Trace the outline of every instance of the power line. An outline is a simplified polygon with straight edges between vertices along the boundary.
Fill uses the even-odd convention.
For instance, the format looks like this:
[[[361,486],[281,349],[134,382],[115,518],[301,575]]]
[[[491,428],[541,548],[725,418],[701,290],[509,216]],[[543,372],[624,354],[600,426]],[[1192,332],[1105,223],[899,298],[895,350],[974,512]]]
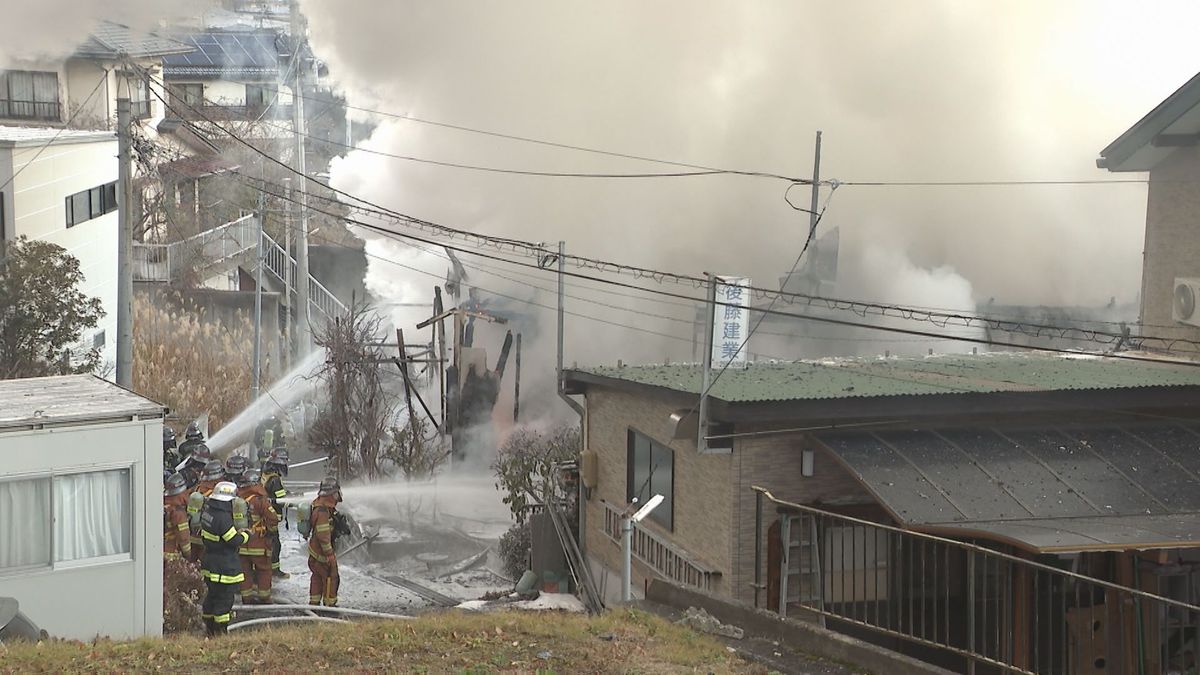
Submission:
[[[1035,347],[1025,344],[993,339],[950,335],[928,331],[864,323],[835,318],[793,313],[774,309],[750,308],[750,311],[814,322],[936,339],[945,339],[954,341],[1019,349],[1029,349],[1073,355],[1080,354],[1078,350],[1044,346]],[[347,217],[315,209],[319,213],[346,221],[374,231],[449,249],[468,254],[535,269],[543,269],[532,263],[506,259],[476,250],[457,247],[396,231]],[[668,297],[707,303],[707,299],[702,300],[660,289],[646,289],[621,282],[563,270],[564,275],[650,292]],[[1108,353],[1096,355],[1103,358],[1161,364],[1165,361],[1159,358],[1125,354]],[[1180,361],[1171,361],[1172,364],[1190,367],[1200,367],[1200,362]],[[713,303],[717,306],[743,308],[743,306],[718,301]],[[264,190],[268,194],[290,201],[287,197]]]
[[[1007,180],[984,180],[962,181],[947,180],[943,181],[840,181],[840,185],[863,187],[978,187],[1001,186],[1042,186],[1065,185],[1098,185],[1121,184],[1148,184],[1150,179],[1017,179]]]
[[[1159,343],[1166,351],[1173,351],[1176,345],[1185,344],[1200,348],[1200,341],[1142,336],[1020,322],[999,321],[980,316],[932,312],[894,305],[823,297],[754,287],[750,291],[763,298],[771,296],[773,308],[775,298],[801,298],[810,304],[823,302],[829,310],[853,310],[861,316],[875,314],[910,321],[924,321],[943,328],[952,323],[965,327],[987,327],[1005,333],[1021,333],[1034,338],[1067,338],[1113,345],[1129,344],[1132,348],[1147,349],[1150,342]],[[480,245],[489,245],[500,249],[509,248],[516,252],[545,255],[548,251],[540,244],[516,239],[491,237],[419,219],[381,207],[362,198],[323,184],[309,176],[304,175],[260,150],[202,114],[200,116],[231,137],[265,158],[333,192],[378,209],[376,213],[398,220],[402,224],[453,238],[457,236]],[[632,271],[635,277],[645,276],[661,283],[668,280],[678,283],[689,283],[698,288],[708,281],[699,277],[625,265],[602,260],[577,256],[565,256],[583,268],[593,267],[602,272]],[[827,318],[808,317],[812,320],[835,321]],[[365,211],[361,206],[343,205]],[[1006,343],[1023,348],[1028,346],[1015,343]],[[164,105],[178,114],[165,100]]]

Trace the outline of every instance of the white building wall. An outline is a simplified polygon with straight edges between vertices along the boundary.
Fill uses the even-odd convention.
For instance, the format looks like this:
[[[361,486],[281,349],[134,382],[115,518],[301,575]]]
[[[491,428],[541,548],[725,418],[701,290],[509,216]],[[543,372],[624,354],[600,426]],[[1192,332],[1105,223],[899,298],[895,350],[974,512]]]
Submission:
[[[101,352],[101,363],[115,364],[116,342],[118,212],[112,212],[67,228],[65,200],[69,195],[117,180],[117,141],[88,142],[50,145],[38,155],[41,144],[11,149],[13,172],[20,172],[13,181],[11,195],[13,214],[10,237],[22,235],[56,244],[78,259],[84,280],[79,289],[90,297],[100,297],[105,312],[95,329],[83,335],[82,345],[91,348],[93,336],[100,331],[105,332],[105,344]]]
[[[22,612],[54,637],[90,640],[96,636],[127,637],[162,634],[162,526],[161,419],[62,427],[41,430],[0,433],[0,453],[5,471],[0,480],[122,468],[131,468],[133,512],[131,554],[123,559],[61,563],[32,571],[0,571],[0,595],[17,598]]]
[[[203,84],[206,103],[216,105],[241,106],[245,105],[246,82],[227,80],[196,80],[172,79],[170,84]],[[281,85],[277,88],[279,92],[277,105],[292,105],[292,89],[286,85]]]

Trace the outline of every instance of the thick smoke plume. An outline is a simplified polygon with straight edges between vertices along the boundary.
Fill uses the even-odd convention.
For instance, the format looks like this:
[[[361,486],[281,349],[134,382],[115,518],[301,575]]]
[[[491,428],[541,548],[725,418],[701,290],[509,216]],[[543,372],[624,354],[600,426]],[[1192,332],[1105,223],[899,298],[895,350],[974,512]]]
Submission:
[[[1195,71],[1185,49],[1200,8],[1184,1],[1137,8],[1118,2],[920,2],[897,6],[874,2],[505,2],[321,2],[305,1],[315,47],[358,104],[454,124],[687,162],[805,176],[811,173],[813,130],[824,130],[823,177],[846,181],[1107,178],[1093,164],[1099,150]],[[836,190],[820,227],[842,230],[839,294],[963,310],[988,297],[1003,303],[1097,305],[1137,299],[1145,188],[1140,185],[977,187],[846,187]],[[565,239],[571,251],[665,269],[751,276],[757,285],[774,286],[796,256],[807,234],[808,216],[784,204],[784,183],[730,176],[655,180],[571,180],[479,173],[355,152],[331,168],[335,186],[413,215],[484,232],[549,242]],[[647,317],[570,299],[571,310],[677,339],[569,316],[568,361],[615,363],[691,358],[692,306],[660,304],[578,289],[573,294],[649,313]],[[374,118],[381,123],[367,146],[402,155],[518,169],[638,172],[670,167],[537,146],[394,119]],[[480,273],[477,283],[535,303],[553,304],[547,291]],[[434,283],[433,279],[372,259],[372,285]],[[449,263],[414,252],[407,261],[442,275]]]

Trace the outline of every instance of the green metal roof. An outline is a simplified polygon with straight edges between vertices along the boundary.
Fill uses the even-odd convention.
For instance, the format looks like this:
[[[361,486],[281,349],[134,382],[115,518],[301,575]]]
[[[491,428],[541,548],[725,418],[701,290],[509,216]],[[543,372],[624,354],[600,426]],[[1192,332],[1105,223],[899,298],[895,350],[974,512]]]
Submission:
[[[1064,355],[1040,352],[995,352],[976,355],[954,355],[908,358],[832,359],[810,361],[755,363],[743,369],[728,368],[711,389],[713,397],[729,402],[749,402],[876,397],[906,395],[1108,389],[1173,386],[1200,386],[1200,367],[1163,361],[1159,363],[1103,358],[1093,355]],[[702,389],[702,368],[696,364],[575,368],[576,373],[665,388],[697,395]]]

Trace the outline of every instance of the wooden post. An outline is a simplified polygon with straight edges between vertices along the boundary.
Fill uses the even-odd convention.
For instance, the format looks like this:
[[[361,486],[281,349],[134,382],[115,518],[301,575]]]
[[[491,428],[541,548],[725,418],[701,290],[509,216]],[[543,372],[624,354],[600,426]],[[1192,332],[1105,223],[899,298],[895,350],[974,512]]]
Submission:
[[[439,362],[439,387],[441,424],[444,429],[446,424],[447,406],[446,398],[447,394],[446,373],[446,328],[444,318],[436,322],[436,331],[437,351]],[[434,286],[434,304],[433,308],[434,316],[440,316],[444,311],[440,286]]]
[[[405,344],[402,329],[397,328],[397,342],[399,353],[399,360],[398,365],[400,366],[404,388],[405,398],[409,416],[409,422],[412,441],[414,445],[418,442],[418,432],[415,420],[416,414],[412,404],[412,389],[409,376],[407,358],[405,351]]]

